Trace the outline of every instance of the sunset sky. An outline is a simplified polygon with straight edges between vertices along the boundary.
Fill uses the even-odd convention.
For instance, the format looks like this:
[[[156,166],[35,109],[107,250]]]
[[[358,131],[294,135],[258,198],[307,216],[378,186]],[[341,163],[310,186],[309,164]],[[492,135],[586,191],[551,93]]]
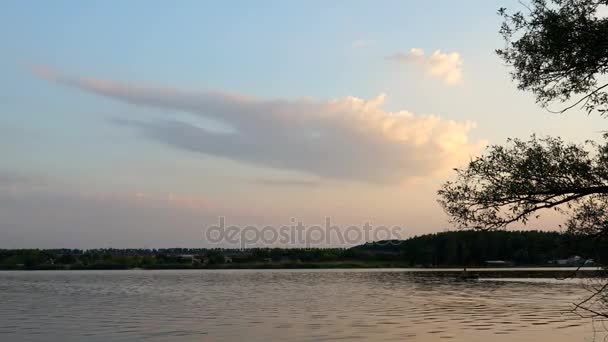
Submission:
[[[229,223],[243,225],[285,224],[293,217],[311,225],[331,217],[335,224],[378,224],[403,226],[412,235],[452,228],[435,199],[438,186],[452,176],[452,170],[480,153],[487,144],[502,144],[508,136],[525,138],[531,134],[554,135],[575,141],[599,138],[606,120],[574,110],[565,115],[554,115],[536,105],[532,96],[517,90],[503,62],[493,52],[504,45],[498,32],[500,21],[497,8],[522,9],[517,0],[509,1],[188,1],[170,2],[150,1],[44,2],[5,1],[0,19],[0,248],[35,247],[209,247],[200,231],[223,215]],[[560,219],[553,217],[532,224],[544,229],[557,228]]]

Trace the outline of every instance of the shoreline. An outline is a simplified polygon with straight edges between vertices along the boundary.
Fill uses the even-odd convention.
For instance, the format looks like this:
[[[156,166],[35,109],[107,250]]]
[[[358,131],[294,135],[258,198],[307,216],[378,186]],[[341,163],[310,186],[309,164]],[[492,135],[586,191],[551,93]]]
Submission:
[[[444,277],[451,278],[460,276],[463,272],[463,267],[451,267],[421,268],[393,265],[331,264],[230,264],[226,265],[205,265],[204,267],[187,265],[166,265],[159,267],[124,267],[120,265],[95,265],[87,267],[78,266],[74,267],[43,267],[0,269],[0,271],[15,271],[19,272],[38,271],[147,271],[170,270],[288,270],[346,270],[385,269],[393,271],[400,271],[417,276],[434,277]],[[482,278],[592,278],[608,276],[608,271],[599,267],[586,267],[582,268],[572,267],[557,267],[524,266],[520,267],[493,268],[489,267],[475,267],[467,268],[468,273],[475,274]]]

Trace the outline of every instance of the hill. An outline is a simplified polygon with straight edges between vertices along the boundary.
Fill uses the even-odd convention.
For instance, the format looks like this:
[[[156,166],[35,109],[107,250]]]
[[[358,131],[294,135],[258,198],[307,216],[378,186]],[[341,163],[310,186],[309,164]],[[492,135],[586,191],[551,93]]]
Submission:
[[[507,261],[515,265],[546,265],[557,260],[578,256],[582,259],[592,259],[598,262],[608,261],[608,240],[588,239],[558,232],[528,231],[467,231],[454,231],[423,235],[400,241],[381,241],[362,245],[352,248],[362,259],[366,255],[372,258],[401,260],[412,265],[439,266],[449,266],[466,265],[483,266],[489,261]]]

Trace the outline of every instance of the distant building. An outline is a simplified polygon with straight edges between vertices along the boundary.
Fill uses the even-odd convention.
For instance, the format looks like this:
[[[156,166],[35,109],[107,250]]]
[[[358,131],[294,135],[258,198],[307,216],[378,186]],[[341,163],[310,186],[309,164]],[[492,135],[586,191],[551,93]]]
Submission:
[[[549,263],[554,264],[556,264],[560,266],[576,266],[587,265],[591,265],[595,263],[593,259],[585,259],[579,256],[575,255],[570,257],[566,259],[560,259],[549,262]]]
[[[573,256],[567,259],[560,259],[555,262],[559,265],[564,265],[562,266],[569,265],[578,265],[581,263],[581,259],[583,259],[579,256]]]
[[[209,262],[209,257],[206,255],[198,255],[193,258],[193,261],[195,261],[201,264],[208,264]]]

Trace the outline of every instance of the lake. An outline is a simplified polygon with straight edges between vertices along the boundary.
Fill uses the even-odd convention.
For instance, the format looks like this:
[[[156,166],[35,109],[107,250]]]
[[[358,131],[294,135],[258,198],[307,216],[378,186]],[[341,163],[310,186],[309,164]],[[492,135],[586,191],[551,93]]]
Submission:
[[[0,341],[272,341],[332,341],[336,340],[387,341],[439,341],[584,341],[593,338],[593,326],[590,321],[569,312],[570,304],[589,294],[577,281],[560,281],[549,279],[501,279],[464,282],[439,277],[421,276],[405,270],[243,270],[87,271],[0,271]],[[604,338],[598,331],[596,339]]]

